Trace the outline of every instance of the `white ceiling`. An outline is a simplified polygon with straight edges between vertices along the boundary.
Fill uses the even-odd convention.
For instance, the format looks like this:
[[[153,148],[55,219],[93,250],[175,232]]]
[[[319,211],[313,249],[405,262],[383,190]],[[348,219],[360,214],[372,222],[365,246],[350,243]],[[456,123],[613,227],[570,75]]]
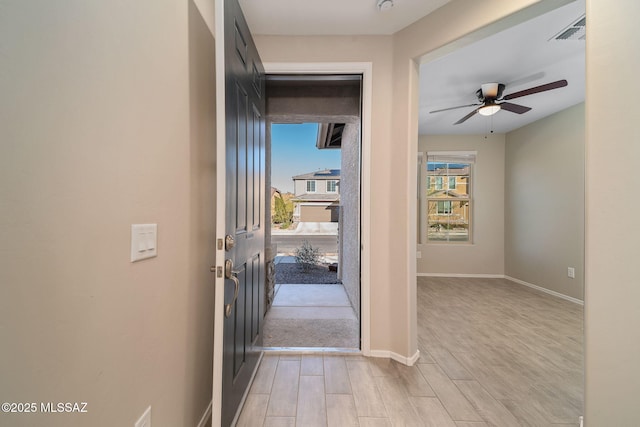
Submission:
[[[583,101],[585,90],[585,41],[548,41],[585,12],[584,0],[578,0],[553,11],[464,47],[420,66],[420,99],[419,126],[420,134],[467,134],[506,133]],[[387,12],[379,12],[376,0],[239,0],[252,33],[264,35],[339,35],[392,34],[407,26],[445,4],[451,0],[394,0],[395,6]],[[461,125],[452,125],[475,108],[471,107],[431,114],[431,110],[476,103],[475,91],[484,83],[494,82],[506,84],[504,95],[561,79],[569,81],[567,87],[515,99],[510,102],[531,107],[531,111],[520,115],[503,110],[490,117],[475,115]]]
[[[419,128],[420,134],[469,134],[506,133],[583,101],[585,97],[585,42],[580,40],[548,41],[585,13],[584,3],[579,0],[474,43],[420,66],[420,97]],[[476,107],[470,107],[430,114],[431,110],[477,103],[475,93],[483,83],[495,82],[506,84],[504,95],[562,79],[569,81],[567,87],[514,99],[510,102],[531,107],[531,111],[521,115],[505,111],[486,117],[477,114],[460,125],[452,125]]]
[[[394,0],[394,7],[384,12],[378,11],[377,0],[324,0],[320,1],[304,0],[238,0],[253,34],[266,35],[389,35],[398,31],[447,3],[450,0]]]

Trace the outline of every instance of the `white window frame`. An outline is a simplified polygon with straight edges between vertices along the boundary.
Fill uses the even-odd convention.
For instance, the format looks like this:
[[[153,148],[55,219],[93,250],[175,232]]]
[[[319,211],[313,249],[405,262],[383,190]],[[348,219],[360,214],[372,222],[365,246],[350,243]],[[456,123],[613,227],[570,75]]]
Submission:
[[[306,192],[309,193],[316,193],[317,191],[317,185],[316,180],[306,180]],[[310,190],[310,184],[313,183],[313,190]]]
[[[473,244],[473,224],[474,220],[473,209],[474,205],[473,198],[473,193],[475,185],[475,180],[474,175],[477,152],[473,151],[430,151],[419,153],[418,157],[419,177],[419,183],[418,187],[419,195],[419,242],[422,244]],[[428,240],[428,211],[429,201],[468,201],[469,211],[468,239],[464,241],[438,240]],[[436,157],[438,162],[447,163],[461,163],[470,165],[469,179],[467,185],[468,197],[457,199],[429,198],[427,195],[430,188],[429,185],[432,184],[433,190],[437,189],[436,180],[430,180],[431,176],[427,175],[428,159]],[[446,181],[446,187],[448,188],[449,180],[443,180],[443,191]]]
[[[331,194],[338,193],[338,180],[327,180],[326,183],[326,192]],[[334,183],[334,189],[333,191],[329,189],[329,183]]]

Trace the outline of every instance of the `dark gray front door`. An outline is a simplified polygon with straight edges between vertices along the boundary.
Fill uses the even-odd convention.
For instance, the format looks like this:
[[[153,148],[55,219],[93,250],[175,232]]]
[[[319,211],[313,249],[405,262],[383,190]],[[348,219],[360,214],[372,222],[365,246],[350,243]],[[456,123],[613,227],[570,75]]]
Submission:
[[[222,425],[227,426],[231,424],[259,359],[261,351],[265,277],[264,256],[265,181],[264,176],[265,152],[265,129],[264,70],[242,12],[236,0],[226,0],[224,4],[225,12],[225,36],[226,150],[226,220],[227,250],[225,257],[232,265],[227,264],[227,276],[233,276],[225,280],[225,307],[223,371]]]

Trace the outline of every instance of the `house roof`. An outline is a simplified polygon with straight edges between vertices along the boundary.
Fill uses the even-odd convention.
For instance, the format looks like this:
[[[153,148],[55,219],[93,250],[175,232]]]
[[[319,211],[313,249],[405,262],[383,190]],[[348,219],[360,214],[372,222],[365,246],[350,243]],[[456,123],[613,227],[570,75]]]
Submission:
[[[327,180],[340,179],[340,169],[324,169],[326,170],[321,170],[309,173],[299,175],[291,177],[294,180],[310,180],[308,179],[323,180],[321,179]]]
[[[437,198],[442,197],[444,201],[448,198],[469,198],[468,194],[464,194],[451,190],[439,190],[434,192],[429,194],[428,193],[428,197],[433,198]]]
[[[294,201],[308,201],[327,202],[331,202],[338,201],[340,197],[339,194],[334,193],[328,194],[322,194],[306,193],[295,197],[291,199]]]

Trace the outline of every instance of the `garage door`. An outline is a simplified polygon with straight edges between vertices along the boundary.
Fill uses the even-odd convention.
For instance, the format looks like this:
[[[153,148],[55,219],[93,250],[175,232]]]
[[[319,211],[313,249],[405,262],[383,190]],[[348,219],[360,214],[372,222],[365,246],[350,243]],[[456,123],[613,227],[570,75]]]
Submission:
[[[300,222],[338,222],[337,213],[337,206],[320,206],[302,205],[301,207]]]

